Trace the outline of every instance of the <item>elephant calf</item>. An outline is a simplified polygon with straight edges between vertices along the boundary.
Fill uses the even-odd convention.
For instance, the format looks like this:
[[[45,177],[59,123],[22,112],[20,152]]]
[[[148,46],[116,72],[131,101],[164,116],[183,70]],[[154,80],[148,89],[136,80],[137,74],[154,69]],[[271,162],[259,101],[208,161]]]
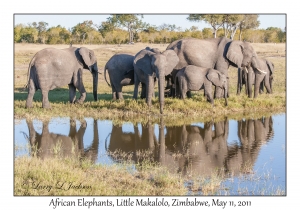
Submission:
[[[225,104],[227,107],[227,80],[226,75],[217,70],[210,68],[199,67],[192,65],[188,65],[177,73],[175,78],[176,94],[177,95],[178,90],[179,92],[180,98],[184,99],[188,91],[197,91],[203,89],[204,89],[207,99],[212,105],[214,104],[214,100],[212,94],[212,85],[224,89]]]
[[[123,86],[132,85],[134,84],[134,69],[133,64],[134,56],[129,54],[115,54],[115,55],[111,57],[107,63],[106,63],[104,71],[104,78],[108,85],[111,86],[112,90],[112,99],[114,100],[119,99],[123,100],[122,88]],[[106,76],[106,72],[108,72],[111,84],[108,83]]]

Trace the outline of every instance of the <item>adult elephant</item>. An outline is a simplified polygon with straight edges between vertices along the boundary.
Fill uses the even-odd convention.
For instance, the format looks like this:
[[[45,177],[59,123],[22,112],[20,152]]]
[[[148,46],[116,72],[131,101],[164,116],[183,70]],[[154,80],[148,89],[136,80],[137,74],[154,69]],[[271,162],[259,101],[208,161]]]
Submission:
[[[37,89],[41,89],[42,95],[42,108],[50,108],[50,104],[48,98],[48,94],[49,90],[67,85],[69,86],[69,97],[70,103],[78,102],[82,104],[86,97],[86,91],[84,87],[82,79],[83,69],[89,70],[93,75],[93,90],[94,100],[97,101],[98,73],[97,60],[93,51],[84,47],[79,48],[73,47],[64,49],[46,48],[36,53],[29,64],[28,73],[28,81],[27,85],[28,89],[28,95],[26,103],[26,107],[28,108],[32,107],[33,96]],[[80,93],[80,98],[75,101],[76,97],[76,87]]]
[[[134,84],[134,69],[133,65],[134,55],[128,54],[114,54],[109,60],[106,64],[104,70],[104,76],[105,80],[109,86],[111,86],[112,90],[112,99],[114,100],[118,99],[123,100],[122,88],[123,86],[132,85]],[[106,73],[106,72],[108,72],[111,85],[108,81],[107,82]]]
[[[134,68],[134,79],[135,85],[134,90],[134,94],[133,98],[137,100],[138,86],[140,82],[146,84],[146,101],[149,107],[151,106],[151,99],[154,92],[154,79],[158,77],[159,83],[158,81],[159,89],[159,94],[160,112],[162,115],[164,104],[165,80],[165,76],[170,74],[179,61],[179,60],[176,54],[173,50],[167,50],[161,53],[160,51],[156,50],[152,50],[148,47],[142,50],[136,54],[133,62]]]
[[[179,58],[178,64],[176,65],[172,74],[174,80],[177,71],[189,65],[193,65],[201,67],[212,68],[217,70],[225,74],[228,79],[228,71],[229,65],[240,68],[246,66],[250,64],[256,68],[257,68],[257,55],[254,49],[250,43],[246,42],[233,40],[223,37],[221,38],[200,39],[192,38],[182,39],[172,42],[166,49],[175,51]],[[222,94],[222,90],[220,87],[216,87],[215,98],[220,98]]]
[[[272,85],[274,69],[274,64],[270,61],[266,59],[262,58],[258,58],[258,65],[260,69],[255,68],[250,65],[249,67],[245,67],[243,68],[241,73],[242,77],[242,79],[238,81],[238,89],[237,94],[240,94],[241,88],[242,90],[242,85],[245,84],[246,86],[246,93],[250,99],[252,96],[252,87],[254,84],[254,98],[258,97],[258,93],[263,91],[263,86],[265,86],[267,93],[271,94],[272,92]],[[251,74],[251,80],[247,75]]]

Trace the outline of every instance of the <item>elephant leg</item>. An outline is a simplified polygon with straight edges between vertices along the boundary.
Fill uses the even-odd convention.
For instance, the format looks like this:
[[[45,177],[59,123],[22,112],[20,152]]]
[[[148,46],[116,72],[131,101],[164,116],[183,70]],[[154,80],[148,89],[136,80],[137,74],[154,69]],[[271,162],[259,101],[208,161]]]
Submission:
[[[240,94],[242,87],[242,81],[241,70],[242,69],[238,68],[238,75],[237,90],[237,95],[241,95]]]
[[[211,103],[213,106],[214,104],[214,98],[212,96],[212,84],[209,80],[205,80],[204,83],[204,91],[207,98],[207,101]],[[216,88],[217,90],[217,85]]]
[[[36,89],[34,83],[31,78],[29,83],[28,90],[28,94],[26,102],[26,108],[32,108],[32,104],[34,93],[35,95]]]
[[[216,87],[215,89],[215,93],[214,98],[222,98],[220,97],[225,94],[221,93],[223,92],[223,89],[219,87]]]
[[[117,97],[117,92],[115,86],[114,87],[113,83],[111,83],[112,89],[112,100],[117,100],[118,96]]]
[[[248,80],[248,76],[245,71],[243,75],[244,76],[245,90],[245,94],[248,95],[249,93]]]
[[[79,89],[80,95],[79,99],[78,99],[74,102],[82,104],[84,101],[86,97],[86,91],[83,85],[79,87],[77,87],[78,91]]]
[[[187,94],[187,98],[191,98],[192,97],[191,92],[192,91],[187,91],[186,96]]]
[[[122,90],[119,92],[117,92],[117,98],[120,100],[124,100]]]
[[[82,69],[79,69],[77,73],[77,82],[74,82],[74,84],[78,84],[74,86],[78,89],[79,93],[80,91],[80,95],[79,99],[76,100],[76,103],[78,103],[82,104],[84,101],[86,97],[86,92],[85,88],[83,84],[82,75]]]
[[[147,76],[146,94],[147,94],[146,98],[146,102],[149,107],[153,104],[152,103],[151,101],[154,91],[154,78],[151,76]]]
[[[49,90],[48,89],[44,90],[43,88],[42,93],[42,107],[45,108],[51,108],[48,98],[48,94]]]
[[[136,101],[137,99],[138,93],[138,89],[140,81],[138,78],[137,74],[135,72],[134,75],[134,92],[133,97]],[[142,98],[142,95],[141,96]]]
[[[268,78],[266,78],[264,82],[264,86],[266,87],[267,93],[272,94],[272,90],[270,82],[270,79]]]
[[[264,91],[265,82],[263,80],[260,84],[259,94],[260,93],[261,95]]]
[[[207,99],[208,103],[209,101],[214,107],[214,100],[212,96],[211,91],[208,91],[205,87],[204,91],[206,95]]]
[[[69,86],[69,101],[70,103],[74,103],[76,99],[76,87],[72,84],[67,85]]]
[[[140,95],[141,99],[145,99],[146,97],[146,85],[143,83],[141,83],[142,87],[141,96]]]

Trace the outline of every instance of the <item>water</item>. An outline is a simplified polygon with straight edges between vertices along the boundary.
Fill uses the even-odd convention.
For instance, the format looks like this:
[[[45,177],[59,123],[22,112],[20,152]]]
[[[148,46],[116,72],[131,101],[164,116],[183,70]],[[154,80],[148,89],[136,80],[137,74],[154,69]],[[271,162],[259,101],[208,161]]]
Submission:
[[[110,121],[95,120],[87,117],[84,121],[74,121],[69,118],[53,118],[48,123],[36,120],[31,121],[21,120],[15,120],[15,156],[28,155],[33,155],[34,151],[27,145],[35,145],[39,149],[36,155],[41,158],[53,157],[57,153],[67,156],[75,154],[90,158],[96,164],[111,164],[130,159],[133,164],[143,160],[145,156],[141,155],[140,151],[148,151],[146,157],[165,166],[173,173],[180,173],[185,176],[198,175],[208,178],[221,171],[226,173],[228,178],[222,182],[221,189],[217,194],[224,195],[270,195],[275,193],[279,190],[281,195],[286,193],[286,128],[285,114],[270,116],[258,119],[228,120],[215,123],[211,122],[207,123],[197,122],[189,125],[175,126],[165,126],[162,121],[158,124],[134,125],[130,123],[126,123],[121,126],[116,126]],[[126,158],[123,154],[127,154]]]

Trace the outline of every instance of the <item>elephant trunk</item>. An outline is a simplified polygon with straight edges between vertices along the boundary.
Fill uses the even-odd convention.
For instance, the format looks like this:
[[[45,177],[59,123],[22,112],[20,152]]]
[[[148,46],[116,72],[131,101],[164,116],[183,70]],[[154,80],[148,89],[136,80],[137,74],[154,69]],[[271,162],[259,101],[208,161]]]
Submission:
[[[165,82],[165,78],[164,74],[160,72],[159,77],[159,84],[158,82],[159,88],[159,96],[160,110],[160,114],[163,114],[164,102],[164,90]]]
[[[253,75],[251,71],[248,71],[248,77],[247,78],[248,82],[247,80],[246,85],[248,85],[248,97],[251,98],[252,96],[252,83],[253,77],[252,79]]]
[[[98,85],[98,71],[97,64],[94,64],[94,68],[92,72],[93,76],[93,90],[94,100],[97,101],[98,99],[97,93]]]
[[[224,94],[225,102],[225,106],[229,105],[228,104],[227,95],[228,88],[227,90],[227,84],[224,88]]]

